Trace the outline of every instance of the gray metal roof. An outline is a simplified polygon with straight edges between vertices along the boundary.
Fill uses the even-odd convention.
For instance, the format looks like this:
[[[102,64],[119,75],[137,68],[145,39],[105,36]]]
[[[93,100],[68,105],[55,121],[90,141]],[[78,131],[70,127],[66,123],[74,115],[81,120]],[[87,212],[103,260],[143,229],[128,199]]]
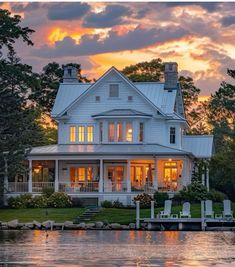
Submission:
[[[137,155],[154,155],[152,154],[161,155],[182,155],[191,154],[191,153],[181,150],[171,148],[157,144],[151,144],[147,145],[143,144],[137,145],[139,144],[101,144],[97,145],[93,144],[82,145],[78,144],[74,144],[70,145],[52,145],[32,148],[32,149],[28,157],[33,156],[48,155],[46,156],[55,155],[113,155],[132,155],[130,154]]]
[[[152,115],[151,114],[147,114],[133,109],[114,109],[107,111],[97,114],[91,116],[95,118],[98,117],[113,117],[117,116],[124,117],[130,117],[134,116],[134,117],[138,116],[147,117],[152,117]]]
[[[140,83],[142,82],[137,82],[133,84],[151,101],[165,113],[170,114],[174,112],[174,108],[177,90],[165,90],[164,87],[164,83],[156,82],[148,82]]]
[[[52,117],[56,117],[59,114],[69,105],[82,94],[93,84],[85,83],[61,83],[57,94],[53,108],[51,113]]]
[[[184,135],[182,138],[182,145],[184,150],[190,152],[198,158],[211,158],[213,154],[213,136],[211,135]]]

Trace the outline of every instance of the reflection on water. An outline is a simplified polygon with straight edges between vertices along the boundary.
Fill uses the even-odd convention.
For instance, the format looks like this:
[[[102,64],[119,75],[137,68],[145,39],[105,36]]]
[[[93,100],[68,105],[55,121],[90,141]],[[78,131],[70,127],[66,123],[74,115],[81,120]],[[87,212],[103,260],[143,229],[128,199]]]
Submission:
[[[169,232],[119,231],[51,231],[46,234],[46,232],[34,230],[36,231],[0,231],[0,266],[101,266],[123,266],[127,267],[136,266],[136,267],[157,266],[171,267],[176,266],[190,267],[209,266],[235,266],[235,232],[179,232],[175,231]]]

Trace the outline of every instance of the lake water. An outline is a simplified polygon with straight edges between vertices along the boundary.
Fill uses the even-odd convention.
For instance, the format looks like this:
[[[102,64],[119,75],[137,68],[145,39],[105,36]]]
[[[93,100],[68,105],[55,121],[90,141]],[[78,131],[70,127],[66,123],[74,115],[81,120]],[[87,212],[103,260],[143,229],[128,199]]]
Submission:
[[[138,267],[157,266],[171,267],[176,266],[192,267],[207,266],[218,266],[222,267],[235,266],[235,232],[184,232],[172,231],[166,232],[132,231],[47,231],[29,231],[0,231],[0,266],[96,266],[103,267],[122,266],[129,267],[134,266]]]

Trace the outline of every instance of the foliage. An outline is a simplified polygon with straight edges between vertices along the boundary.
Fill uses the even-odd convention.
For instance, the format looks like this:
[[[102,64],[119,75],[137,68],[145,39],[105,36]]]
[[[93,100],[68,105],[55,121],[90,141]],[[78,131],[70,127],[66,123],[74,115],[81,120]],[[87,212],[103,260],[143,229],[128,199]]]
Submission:
[[[48,198],[54,193],[54,189],[49,187],[43,187],[42,190],[42,195],[47,198]]]
[[[174,200],[178,202],[188,201],[192,203],[193,202],[198,202],[207,198],[207,188],[197,181],[194,181],[194,182],[186,187],[185,187],[176,194],[175,193]]]
[[[207,193],[207,199],[209,199],[213,201],[214,202],[221,202],[225,199],[227,199],[227,198],[226,194],[223,193],[219,191],[217,191],[213,189]]]
[[[122,202],[120,202],[117,198],[117,200],[113,202],[112,207],[115,208],[123,208],[124,206]]]
[[[35,208],[46,208],[48,205],[48,201],[47,197],[46,197],[42,195],[43,196],[34,196],[31,201],[30,207]]]
[[[169,198],[168,193],[164,192],[160,192],[156,191],[154,194],[154,199],[157,205],[160,206],[164,206],[165,199],[166,200],[170,199]]]
[[[27,208],[32,207],[32,198],[33,200],[32,194],[22,194],[22,195],[14,197],[10,197],[8,200],[8,206],[11,208],[18,208],[16,209],[23,208]]]
[[[234,176],[235,170],[235,143],[234,141],[226,145],[223,150],[221,150],[216,154],[215,154],[210,163],[210,186],[216,190],[222,191],[223,193],[227,194],[230,199],[234,201],[235,201],[235,174]]]
[[[49,197],[48,201],[48,205],[49,207],[60,208],[71,207],[72,203],[70,196],[69,197],[66,193],[60,192],[55,192]]]
[[[154,200],[152,196],[146,193],[141,193],[143,194],[139,194],[135,197],[134,198],[134,202],[136,205],[136,201],[140,201],[140,207],[143,208],[147,208],[151,206],[151,201],[153,201]]]
[[[104,200],[101,204],[102,207],[105,208],[112,208],[112,202],[107,200]]]

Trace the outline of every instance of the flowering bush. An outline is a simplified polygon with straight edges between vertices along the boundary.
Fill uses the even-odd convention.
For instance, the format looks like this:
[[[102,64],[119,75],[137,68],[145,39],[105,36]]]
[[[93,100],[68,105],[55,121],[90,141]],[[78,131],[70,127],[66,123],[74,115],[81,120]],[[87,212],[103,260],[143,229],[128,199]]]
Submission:
[[[140,194],[135,197],[134,198],[134,202],[136,205],[136,201],[140,201],[140,207],[143,208],[147,208],[151,206],[151,201],[153,201],[154,200],[152,196],[148,194],[144,193]]]
[[[49,207],[60,208],[71,207],[72,205],[72,201],[70,197],[66,193],[60,192],[55,192],[49,197],[48,201],[48,205]]]
[[[44,196],[34,196],[36,197],[32,198],[32,207],[35,208],[46,208],[48,205],[48,199]]]
[[[12,197],[8,199],[8,203],[9,207],[14,208],[27,208],[32,207],[32,198],[33,198],[31,194],[22,194],[22,195],[14,197]]]

